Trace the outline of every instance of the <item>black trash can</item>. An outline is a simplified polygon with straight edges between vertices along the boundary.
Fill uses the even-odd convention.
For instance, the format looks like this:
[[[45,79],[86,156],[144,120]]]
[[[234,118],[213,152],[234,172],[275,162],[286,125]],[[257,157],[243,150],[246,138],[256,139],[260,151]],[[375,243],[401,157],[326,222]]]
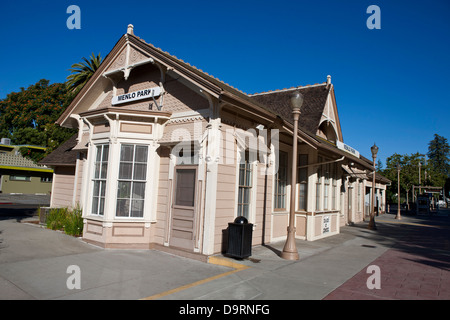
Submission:
[[[235,219],[233,223],[228,223],[228,246],[226,254],[229,256],[241,259],[251,256],[252,238],[253,224],[248,223],[248,221],[245,217],[241,216]]]

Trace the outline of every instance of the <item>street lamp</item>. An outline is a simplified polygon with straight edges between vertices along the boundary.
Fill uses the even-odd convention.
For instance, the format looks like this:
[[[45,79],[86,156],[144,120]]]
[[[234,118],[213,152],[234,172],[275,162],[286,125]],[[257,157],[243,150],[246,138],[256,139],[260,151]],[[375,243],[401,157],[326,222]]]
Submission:
[[[290,102],[292,110],[292,114],[294,119],[293,138],[292,164],[291,185],[291,194],[290,205],[289,224],[287,230],[287,237],[286,242],[280,256],[285,259],[290,260],[298,260],[299,258],[298,251],[296,247],[295,238],[295,205],[297,166],[297,154],[298,132],[298,122],[300,113],[300,109],[303,103],[304,98],[302,94],[298,91],[294,91],[291,95]]]
[[[396,214],[395,219],[401,220],[400,207],[400,173],[401,167],[399,163],[397,164],[398,178],[398,203],[397,216]]]
[[[419,169],[419,194],[420,196],[422,192],[421,191],[421,167],[422,165],[420,159],[419,161],[419,165],[418,163]]]
[[[379,148],[377,147],[375,143],[374,144],[371,148],[371,153],[372,153],[374,172],[373,171],[372,191],[372,208],[370,216],[370,220],[368,226],[369,230],[377,230],[374,217],[375,215],[375,177],[376,173],[375,166],[375,162],[377,154]]]

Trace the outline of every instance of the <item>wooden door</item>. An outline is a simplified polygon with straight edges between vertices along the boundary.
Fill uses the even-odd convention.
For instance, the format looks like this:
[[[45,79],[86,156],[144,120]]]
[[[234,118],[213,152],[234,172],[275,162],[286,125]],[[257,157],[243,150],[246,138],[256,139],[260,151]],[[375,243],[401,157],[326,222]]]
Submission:
[[[196,191],[197,169],[192,167],[184,168],[178,167],[175,172],[174,195],[172,210],[171,233],[170,245],[176,247],[193,250],[195,238],[196,208]]]

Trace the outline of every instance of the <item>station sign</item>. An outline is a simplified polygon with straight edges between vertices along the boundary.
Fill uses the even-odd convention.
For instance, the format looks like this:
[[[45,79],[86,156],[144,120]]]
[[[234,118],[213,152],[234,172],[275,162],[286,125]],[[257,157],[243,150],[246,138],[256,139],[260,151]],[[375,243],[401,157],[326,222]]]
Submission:
[[[152,98],[159,96],[161,93],[161,88],[159,87],[155,87],[153,88],[146,89],[115,96],[113,97],[111,103],[113,105],[117,105],[145,99]]]

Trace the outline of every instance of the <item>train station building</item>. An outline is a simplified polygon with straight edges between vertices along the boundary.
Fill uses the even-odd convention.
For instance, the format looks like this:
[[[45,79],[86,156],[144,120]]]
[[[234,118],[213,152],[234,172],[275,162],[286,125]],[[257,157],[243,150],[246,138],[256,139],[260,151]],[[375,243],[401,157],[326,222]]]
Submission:
[[[221,252],[224,245],[224,229],[239,216],[245,216],[253,226],[252,245],[264,244],[285,239],[288,222],[291,185],[296,184],[295,216],[296,238],[311,241],[338,234],[341,226],[367,219],[371,206],[371,191],[375,188],[377,211],[385,211],[386,186],[390,181],[376,174],[376,185],[372,185],[373,164],[343,140],[334,88],[330,75],[321,83],[248,95],[137,37],[131,24],[96,72],[57,121],[60,126],[78,129],[78,133],[40,163],[54,168],[51,207],[82,207],[84,221],[83,240],[107,248],[152,248],[206,256]],[[299,117],[296,182],[291,176],[294,125],[289,98],[294,91],[300,92],[304,98]]]

